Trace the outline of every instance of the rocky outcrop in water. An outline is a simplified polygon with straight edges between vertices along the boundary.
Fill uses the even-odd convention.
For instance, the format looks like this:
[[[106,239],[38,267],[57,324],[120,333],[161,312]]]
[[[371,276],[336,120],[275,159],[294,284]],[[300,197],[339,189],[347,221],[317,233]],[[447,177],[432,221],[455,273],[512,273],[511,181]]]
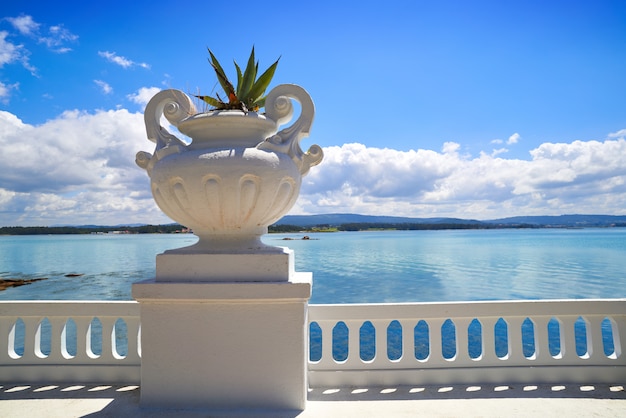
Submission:
[[[12,287],[16,287],[29,284],[37,281],[46,280],[47,278],[22,279],[12,279],[14,278],[5,279],[1,278],[3,279],[0,279],[0,291],[2,291],[8,288]]]

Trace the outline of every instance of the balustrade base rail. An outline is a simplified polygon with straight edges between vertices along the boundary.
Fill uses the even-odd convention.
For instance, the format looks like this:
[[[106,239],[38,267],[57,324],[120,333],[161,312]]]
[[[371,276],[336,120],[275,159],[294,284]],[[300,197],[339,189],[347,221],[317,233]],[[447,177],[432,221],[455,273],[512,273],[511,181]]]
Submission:
[[[107,365],[101,365],[85,364],[79,365],[67,364],[45,365],[27,365],[18,364],[14,365],[4,365],[0,366],[0,383],[14,383],[25,384],[42,383],[93,384],[132,384],[136,385],[140,384],[140,377],[141,369],[140,364],[132,365],[121,365],[117,364]]]
[[[315,371],[310,370],[308,374],[310,388],[363,387],[427,386],[438,385],[494,385],[505,384],[509,385],[522,384],[577,384],[586,385],[609,384],[624,384],[626,380],[626,366],[545,366],[538,368],[531,366],[505,366],[501,367],[469,367],[417,369],[369,370]]]

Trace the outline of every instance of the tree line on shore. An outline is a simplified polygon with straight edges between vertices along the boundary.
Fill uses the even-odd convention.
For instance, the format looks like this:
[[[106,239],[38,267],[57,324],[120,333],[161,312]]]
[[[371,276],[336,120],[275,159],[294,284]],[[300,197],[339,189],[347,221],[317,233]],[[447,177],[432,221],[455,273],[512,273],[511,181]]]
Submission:
[[[281,233],[294,232],[321,232],[344,231],[392,230],[438,230],[461,229],[491,229],[514,228],[540,228],[540,226],[527,224],[517,225],[513,226],[507,225],[480,223],[378,223],[376,222],[372,223],[364,222],[362,223],[346,223],[335,226],[329,225],[317,225],[313,227],[305,227],[293,225],[274,225],[269,227],[270,232],[277,232]]]
[[[268,226],[269,233],[353,231],[376,230],[434,230],[457,229],[488,229],[511,228],[537,228],[541,226],[524,224],[514,226],[482,223],[346,223],[338,225],[326,225],[304,226],[282,224]],[[174,233],[189,233],[188,229],[178,224],[161,225],[121,226],[54,226],[50,227],[40,226],[19,227],[21,226],[0,227],[0,235],[45,235],[68,234],[134,234],[159,233],[163,234]]]
[[[48,227],[42,226],[22,227],[18,226],[6,227],[0,227],[0,235],[46,235],[69,234],[97,234],[120,233],[127,234],[162,233],[185,233],[189,231],[182,226],[177,224],[169,224],[167,225],[152,225],[130,226],[56,226]]]

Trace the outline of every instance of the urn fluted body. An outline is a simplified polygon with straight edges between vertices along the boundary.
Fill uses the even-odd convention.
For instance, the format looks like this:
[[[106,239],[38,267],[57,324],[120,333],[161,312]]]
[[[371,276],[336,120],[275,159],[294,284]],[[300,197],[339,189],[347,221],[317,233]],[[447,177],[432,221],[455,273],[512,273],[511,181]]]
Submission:
[[[314,116],[313,102],[307,92],[299,86],[284,84],[276,87],[268,94],[264,114],[229,110],[197,113],[191,99],[180,90],[164,90],[154,96],[145,109],[145,120],[148,139],[156,143],[155,153],[138,152],[136,163],[146,170],[151,180],[152,194],[159,208],[169,217],[192,230],[201,239],[193,246],[183,250],[187,253],[248,253],[271,252],[279,249],[263,244],[259,238],[267,232],[267,227],[277,221],[291,209],[298,198],[302,176],[306,175],[310,167],[319,164],[324,156],[321,148],[314,144],[305,154],[300,147],[300,140],[308,135]],[[159,124],[162,116],[193,140],[189,144],[183,142]],[[300,116],[291,126],[278,131],[280,126],[290,121],[293,114],[292,98],[301,104]]]

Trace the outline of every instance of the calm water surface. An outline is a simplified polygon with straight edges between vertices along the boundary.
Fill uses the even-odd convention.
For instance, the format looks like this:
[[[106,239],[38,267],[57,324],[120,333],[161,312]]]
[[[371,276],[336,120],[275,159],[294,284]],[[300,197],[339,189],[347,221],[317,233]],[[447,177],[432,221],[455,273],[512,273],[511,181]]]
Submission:
[[[478,230],[458,231],[405,231],[351,232],[307,234],[311,240],[300,240],[304,234],[266,235],[264,241],[273,245],[287,246],[295,250],[297,271],[313,271],[314,281],[312,303],[410,302],[433,301],[626,297],[626,228],[603,229]],[[48,236],[0,236],[0,278],[31,278],[46,277],[46,280],[0,292],[0,300],[22,299],[130,300],[132,282],[154,277],[155,271],[155,255],[165,250],[193,244],[197,239],[192,235],[52,235]],[[65,277],[66,274],[84,274],[79,277]]]

